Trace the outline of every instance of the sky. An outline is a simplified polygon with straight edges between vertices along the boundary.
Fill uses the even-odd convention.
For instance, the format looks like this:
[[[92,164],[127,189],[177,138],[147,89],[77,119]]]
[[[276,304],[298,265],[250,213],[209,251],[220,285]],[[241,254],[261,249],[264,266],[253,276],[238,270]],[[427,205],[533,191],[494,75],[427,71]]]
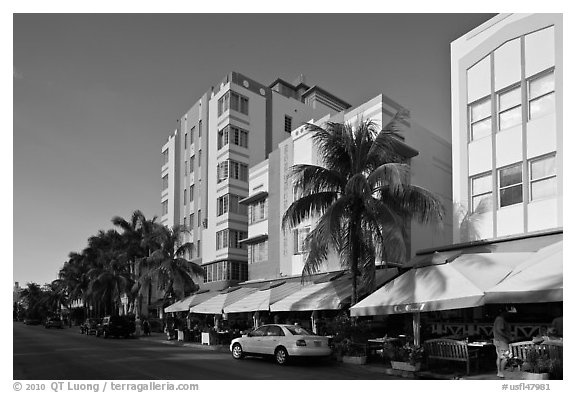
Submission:
[[[55,279],[69,252],[80,251],[86,246],[88,237],[112,227],[111,218],[117,215],[127,218],[138,208],[149,218],[160,214],[160,189],[161,147],[176,127],[176,120],[206,91],[232,70],[268,85],[278,77],[291,81],[303,73],[309,85],[318,85],[355,106],[383,93],[410,110],[413,120],[450,141],[450,43],[490,18],[493,14],[382,14],[15,14],[13,18],[13,280],[23,285],[29,282],[46,283]]]

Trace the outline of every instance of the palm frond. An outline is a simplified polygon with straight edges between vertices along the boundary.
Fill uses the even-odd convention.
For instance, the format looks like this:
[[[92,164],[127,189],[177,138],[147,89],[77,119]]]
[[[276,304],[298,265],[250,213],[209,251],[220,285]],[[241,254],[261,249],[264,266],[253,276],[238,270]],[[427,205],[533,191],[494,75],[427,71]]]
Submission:
[[[287,209],[282,218],[282,228],[291,228],[295,226],[312,215],[320,215],[338,198],[338,194],[335,192],[321,192],[305,196],[293,202]]]

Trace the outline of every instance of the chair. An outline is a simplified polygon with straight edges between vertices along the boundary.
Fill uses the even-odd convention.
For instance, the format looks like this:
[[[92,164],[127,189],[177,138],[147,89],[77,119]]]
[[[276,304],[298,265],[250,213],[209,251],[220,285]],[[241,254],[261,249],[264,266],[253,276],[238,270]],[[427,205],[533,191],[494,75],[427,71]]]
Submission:
[[[544,351],[542,344],[536,344],[531,341],[523,341],[521,342],[509,343],[509,349],[513,358],[517,358],[522,360],[526,360],[527,354],[530,350],[535,350],[541,353]]]
[[[451,361],[466,362],[466,367],[467,375],[470,375],[470,365],[471,361],[475,361],[476,365],[476,371],[478,371],[479,365],[479,351],[475,349],[469,349],[467,343],[463,341],[442,338],[440,339],[433,339],[425,341],[424,344],[425,352],[428,359],[448,360]]]
[[[558,340],[549,340],[545,341],[540,344],[548,354],[551,360],[558,360],[562,361],[563,357],[563,342]]]

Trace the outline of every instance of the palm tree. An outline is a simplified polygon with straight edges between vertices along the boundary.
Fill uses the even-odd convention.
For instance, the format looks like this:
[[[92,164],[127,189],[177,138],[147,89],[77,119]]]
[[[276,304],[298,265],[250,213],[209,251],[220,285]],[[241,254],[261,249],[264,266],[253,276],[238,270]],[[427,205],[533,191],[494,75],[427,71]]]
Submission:
[[[175,225],[172,229],[157,224],[154,232],[149,235],[149,243],[158,245],[159,248],[151,252],[150,256],[142,261],[141,267],[145,273],[140,277],[141,284],[150,283],[153,277],[157,278],[158,288],[164,292],[164,299],[174,295],[179,298],[183,298],[185,294],[195,291],[198,287],[194,280],[194,276],[203,276],[204,274],[202,267],[184,258],[187,252],[190,256],[194,247],[192,243],[182,241],[183,235],[189,232],[187,228],[181,225]]]
[[[39,319],[43,317],[43,313],[42,300],[43,295],[41,287],[37,283],[29,282],[26,287],[22,289],[20,298],[24,305],[26,310],[25,314],[27,318],[32,318]]]
[[[323,165],[300,164],[292,167],[294,186],[301,197],[293,202],[284,214],[282,222],[283,228],[291,228],[310,218],[317,218],[316,225],[306,238],[310,248],[303,269],[303,278],[320,270],[330,250],[335,250],[340,257],[340,264],[352,274],[352,305],[358,300],[358,276],[364,286],[370,288],[374,280],[377,255],[384,262],[402,262],[405,257],[406,225],[412,218],[424,224],[434,219],[442,220],[444,213],[443,206],[437,197],[427,190],[409,183],[409,167],[402,153],[403,144],[399,138],[400,125],[407,113],[400,112],[381,131],[373,121],[360,121],[355,128],[351,125],[328,122],[324,128],[307,123]]]

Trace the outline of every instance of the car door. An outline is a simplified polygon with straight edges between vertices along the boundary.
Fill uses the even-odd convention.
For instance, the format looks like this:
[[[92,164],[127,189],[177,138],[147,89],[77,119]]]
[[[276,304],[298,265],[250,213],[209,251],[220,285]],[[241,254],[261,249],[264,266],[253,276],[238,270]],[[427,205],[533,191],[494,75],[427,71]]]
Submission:
[[[280,326],[274,325],[269,325],[266,334],[262,339],[262,347],[265,354],[273,355],[276,348],[281,343],[284,333]]]
[[[256,353],[264,353],[262,347],[263,343],[262,342],[263,337],[265,337],[269,326],[262,326],[249,333],[245,340],[242,340],[246,343],[243,346],[245,352]]]

